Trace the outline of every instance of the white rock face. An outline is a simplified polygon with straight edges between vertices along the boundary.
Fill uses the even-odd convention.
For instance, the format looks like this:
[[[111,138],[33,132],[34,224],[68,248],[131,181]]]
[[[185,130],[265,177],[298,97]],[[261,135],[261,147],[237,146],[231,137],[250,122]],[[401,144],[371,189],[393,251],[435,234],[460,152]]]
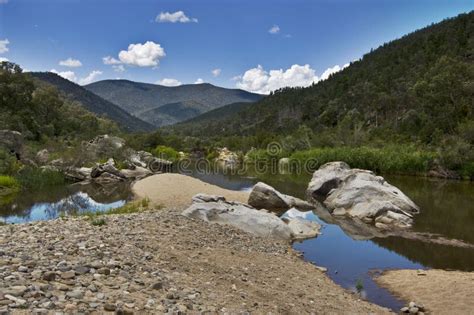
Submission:
[[[224,197],[220,196],[201,194],[193,196],[193,204],[188,208],[182,212],[182,215],[189,217],[206,221],[211,223],[228,224],[247,232],[258,236],[285,240],[289,241],[293,239],[302,239],[314,237],[318,235],[320,230],[320,225],[315,222],[308,221],[298,217],[294,217],[281,219],[277,216],[264,210],[258,210],[248,205],[242,203],[226,201]]]
[[[272,187],[262,182],[258,182],[258,183],[254,185],[248,199],[248,204],[255,208],[260,209],[266,209],[272,211],[285,211],[291,208],[295,207],[301,209],[311,209],[314,207],[312,205],[300,199],[290,196],[281,193]]]
[[[311,221],[306,218],[306,212],[302,212],[295,208],[291,208],[291,209],[287,211],[282,219],[289,226],[292,231],[293,239],[306,239],[315,237],[320,234],[321,225],[316,222]]]
[[[344,215],[360,219],[368,223],[380,223],[375,226],[382,228],[388,228],[391,226],[406,228],[411,226],[413,222],[413,214],[419,213],[419,209],[401,190],[385,181],[383,177],[375,175],[373,172],[359,169],[351,169],[345,162],[331,162],[322,166],[313,175],[313,177],[308,187],[308,194],[313,198],[324,203],[327,208],[336,215]]]

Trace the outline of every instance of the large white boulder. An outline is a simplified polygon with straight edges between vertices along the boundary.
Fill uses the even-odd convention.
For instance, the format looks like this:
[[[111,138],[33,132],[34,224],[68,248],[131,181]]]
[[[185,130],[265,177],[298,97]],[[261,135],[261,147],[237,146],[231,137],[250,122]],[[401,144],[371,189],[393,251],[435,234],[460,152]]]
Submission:
[[[322,166],[313,175],[313,177],[308,187],[308,194],[314,199],[322,202],[328,209],[332,213],[339,216],[343,215],[360,219],[365,222],[370,223],[380,223],[375,226],[382,228],[388,228],[393,226],[400,227],[410,227],[413,222],[413,214],[419,213],[419,209],[417,205],[400,190],[396,187],[386,182],[384,178],[380,176],[376,176],[373,172],[359,169],[351,169],[345,162],[331,162]]]
[[[272,187],[262,182],[258,182],[258,183],[254,185],[248,199],[248,204],[255,208],[260,209],[266,209],[270,211],[283,212],[291,208],[306,209],[312,209],[314,206],[303,200],[287,195],[281,193]]]

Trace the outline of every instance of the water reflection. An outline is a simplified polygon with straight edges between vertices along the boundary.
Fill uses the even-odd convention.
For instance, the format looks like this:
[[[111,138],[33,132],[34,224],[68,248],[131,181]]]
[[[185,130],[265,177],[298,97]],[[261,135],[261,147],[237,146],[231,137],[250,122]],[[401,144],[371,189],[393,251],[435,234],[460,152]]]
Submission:
[[[9,196],[9,200],[4,200],[0,205],[0,220],[9,223],[20,223],[32,221],[53,219],[63,215],[76,214],[87,211],[103,211],[124,205],[130,194],[129,189],[127,185],[116,185],[106,188],[95,185],[73,185],[69,186],[56,187],[41,191],[29,192],[23,192],[15,196]]]

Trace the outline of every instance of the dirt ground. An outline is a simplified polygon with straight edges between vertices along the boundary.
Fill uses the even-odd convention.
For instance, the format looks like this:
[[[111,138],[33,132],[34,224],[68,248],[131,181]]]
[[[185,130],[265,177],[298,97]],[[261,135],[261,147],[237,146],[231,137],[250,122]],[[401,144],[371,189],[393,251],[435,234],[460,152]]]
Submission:
[[[408,302],[413,301],[419,304],[423,304],[428,311],[434,314],[474,314],[474,272],[468,272],[437,270],[418,271],[416,270],[393,270],[385,272],[380,276],[375,279],[377,283],[386,288],[396,295]]]

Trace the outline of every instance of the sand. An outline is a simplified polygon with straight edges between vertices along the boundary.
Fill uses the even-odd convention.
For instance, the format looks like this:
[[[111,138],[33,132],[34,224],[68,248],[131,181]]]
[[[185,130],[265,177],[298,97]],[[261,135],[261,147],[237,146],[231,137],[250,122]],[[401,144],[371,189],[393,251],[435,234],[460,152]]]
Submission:
[[[419,272],[416,270],[392,270],[383,273],[381,276],[375,279],[377,283],[388,289],[394,294],[400,297],[407,302],[413,301],[419,304],[423,304],[428,311],[434,314],[474,314],[474,272],[468,272],[437,270],[430,270]]]
[[[132,190],[137,199],[145,198],[149,198],[152,203],[156,205],[160,205],[164,207],[182,208],[183,209],[187,207],[191,204],[193,195],[201,193],[224,196],[228,201],[236,201],[246,203],[248,199],[249,193],[237,191],[229,190],[207,183],[192,177],[180,174],[168,173],[154,175],[138,181],[132,186]]]

